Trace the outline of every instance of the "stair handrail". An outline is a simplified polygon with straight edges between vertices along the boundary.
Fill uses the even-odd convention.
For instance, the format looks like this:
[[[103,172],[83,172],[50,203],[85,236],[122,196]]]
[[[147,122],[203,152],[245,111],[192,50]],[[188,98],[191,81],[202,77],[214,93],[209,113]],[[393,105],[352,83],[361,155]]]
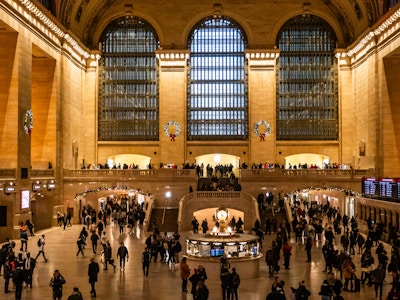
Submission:
[[[166,198],[163,212],[162,223],[160,224],[164,224],[166,211],[167,205],[168,198],[167,200]]]

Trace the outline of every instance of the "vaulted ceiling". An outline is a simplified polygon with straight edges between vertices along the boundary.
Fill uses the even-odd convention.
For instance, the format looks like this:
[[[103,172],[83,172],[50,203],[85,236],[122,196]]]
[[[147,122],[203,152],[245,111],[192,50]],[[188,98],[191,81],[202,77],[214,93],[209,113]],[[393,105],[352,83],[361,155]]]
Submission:
[[[242,25],[249,37],[249,47],[254,48],[274,45],[279,27],[292,17],[301,14],[314,14],[323,18],[330,24],[337,34],[339,42],[339,47],[346,47],[354,41],[370,27],[379,20],[387,9],[385,5],[386,0],[251,0],[201,0],[134,0],[64,0],[57,3],[56,14],[61,23],[75,36],[91,49],[97,49],[101,34],[105,27],[113,20],[122,16],[138,16],[149,22],[156,30],[160,39],[161,46],[174,44],[178,48],[185,48],[186,38],[185,33],[190,31],[190,27],[204,17],[215,14],[226,15],[235,19]]]

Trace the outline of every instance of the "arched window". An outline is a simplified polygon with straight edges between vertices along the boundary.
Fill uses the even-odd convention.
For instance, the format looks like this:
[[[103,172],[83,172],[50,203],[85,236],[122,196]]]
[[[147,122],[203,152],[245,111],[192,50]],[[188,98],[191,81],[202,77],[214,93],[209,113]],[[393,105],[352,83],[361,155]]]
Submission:
[[[398,3],[400,2],[400,0],[385,0],[384,3],[383,8],[383,12],[385,13],[393,7]]]
[[[156,33],[150,24],[137,17],[123,18],[111,22],[104,31],[100,40],[102,53],[100,61],[99,80],[99,96],[98,139],[102,141],[156,141],[159,137],[159,115],[158,78],[155,51],[159,46],[159,41]]]
[[[338,103],[337,66],[334,53],[337,42],[336,36],[329,24],[319,17],[311,15],[303,15],[290,19],[282,28],[277,39],[277,45],[280,50],[279,62],[277,70],[277,140],[338,140]]]
[[[214,16],[200,21],[194,28],[189,37],[188,46],[191,52],[189,63],[187,98],[187,140],[248,140],[248,101],[246,65],[244,51],[247,45],[247,39],[244,32],[236,22],[226,17]]]

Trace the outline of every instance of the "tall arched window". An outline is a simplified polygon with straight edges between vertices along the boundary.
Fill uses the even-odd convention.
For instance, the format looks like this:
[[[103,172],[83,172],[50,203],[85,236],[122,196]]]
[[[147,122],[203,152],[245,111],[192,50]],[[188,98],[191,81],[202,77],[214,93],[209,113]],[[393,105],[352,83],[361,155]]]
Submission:
[[[189,37],[188,46],[191,52],[189,63],[187,109],[187,140],[248,140],[248,105],[247,76],[244,51],[247,45],[247,39],[241,27],[234,21],[226,17],[214,16],[200,21],[193,29]]]
[[[101,41],[102,56],[100,60],[98,136],[100,141],[156,141],[159,137],[159,114],[158,79],[155,51],[159,46],[158,36],[152,26],[145,21],[137,17],[124,18],[116,20],[109,24],[102,34]]]
[[[303,15],[290,19],[282,28],[277,39],[277,45],[280,50],[279,63],[277,70],[277,140],[338,140],[338,103],[337,66],[334,53],[337,42],[336,36],[329,24],[319,17],[311,15]]]
[[[385,13],[393,7],[398,3],[400,2],[399,0],[385,0],[384,3],[383,8],[383,12]]]

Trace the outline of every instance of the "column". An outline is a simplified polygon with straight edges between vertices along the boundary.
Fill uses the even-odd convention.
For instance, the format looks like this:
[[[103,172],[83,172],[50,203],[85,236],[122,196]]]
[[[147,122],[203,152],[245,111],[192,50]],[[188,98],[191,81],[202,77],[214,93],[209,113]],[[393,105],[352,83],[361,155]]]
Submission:
[[[279,50],[273,49],[262,49],[258,50],[246,50],[246,57],[248,61],[249,71],[248,75],[249,93],[249,149],[251,149],[251,153],[249,153],[249,161],[254,162],[268,162],[273,163],[277,161],[276,156],[276,130],[275,126],[276,122],[276,60],[279,56]]]
[[[186,145],[186,109],[187,105],[186,101],[187,87],[187,61],[189,57],[189,50],[177,50],[171,49],[169,50],[156,50],[156,56],[159,62],[159,74],[160,84],[159,88],[160,102],[159,107],[160,119],[160,127],[159,140],[161,152],[160,159],[165,164],[174,164],[179,166],[187,160]]]

